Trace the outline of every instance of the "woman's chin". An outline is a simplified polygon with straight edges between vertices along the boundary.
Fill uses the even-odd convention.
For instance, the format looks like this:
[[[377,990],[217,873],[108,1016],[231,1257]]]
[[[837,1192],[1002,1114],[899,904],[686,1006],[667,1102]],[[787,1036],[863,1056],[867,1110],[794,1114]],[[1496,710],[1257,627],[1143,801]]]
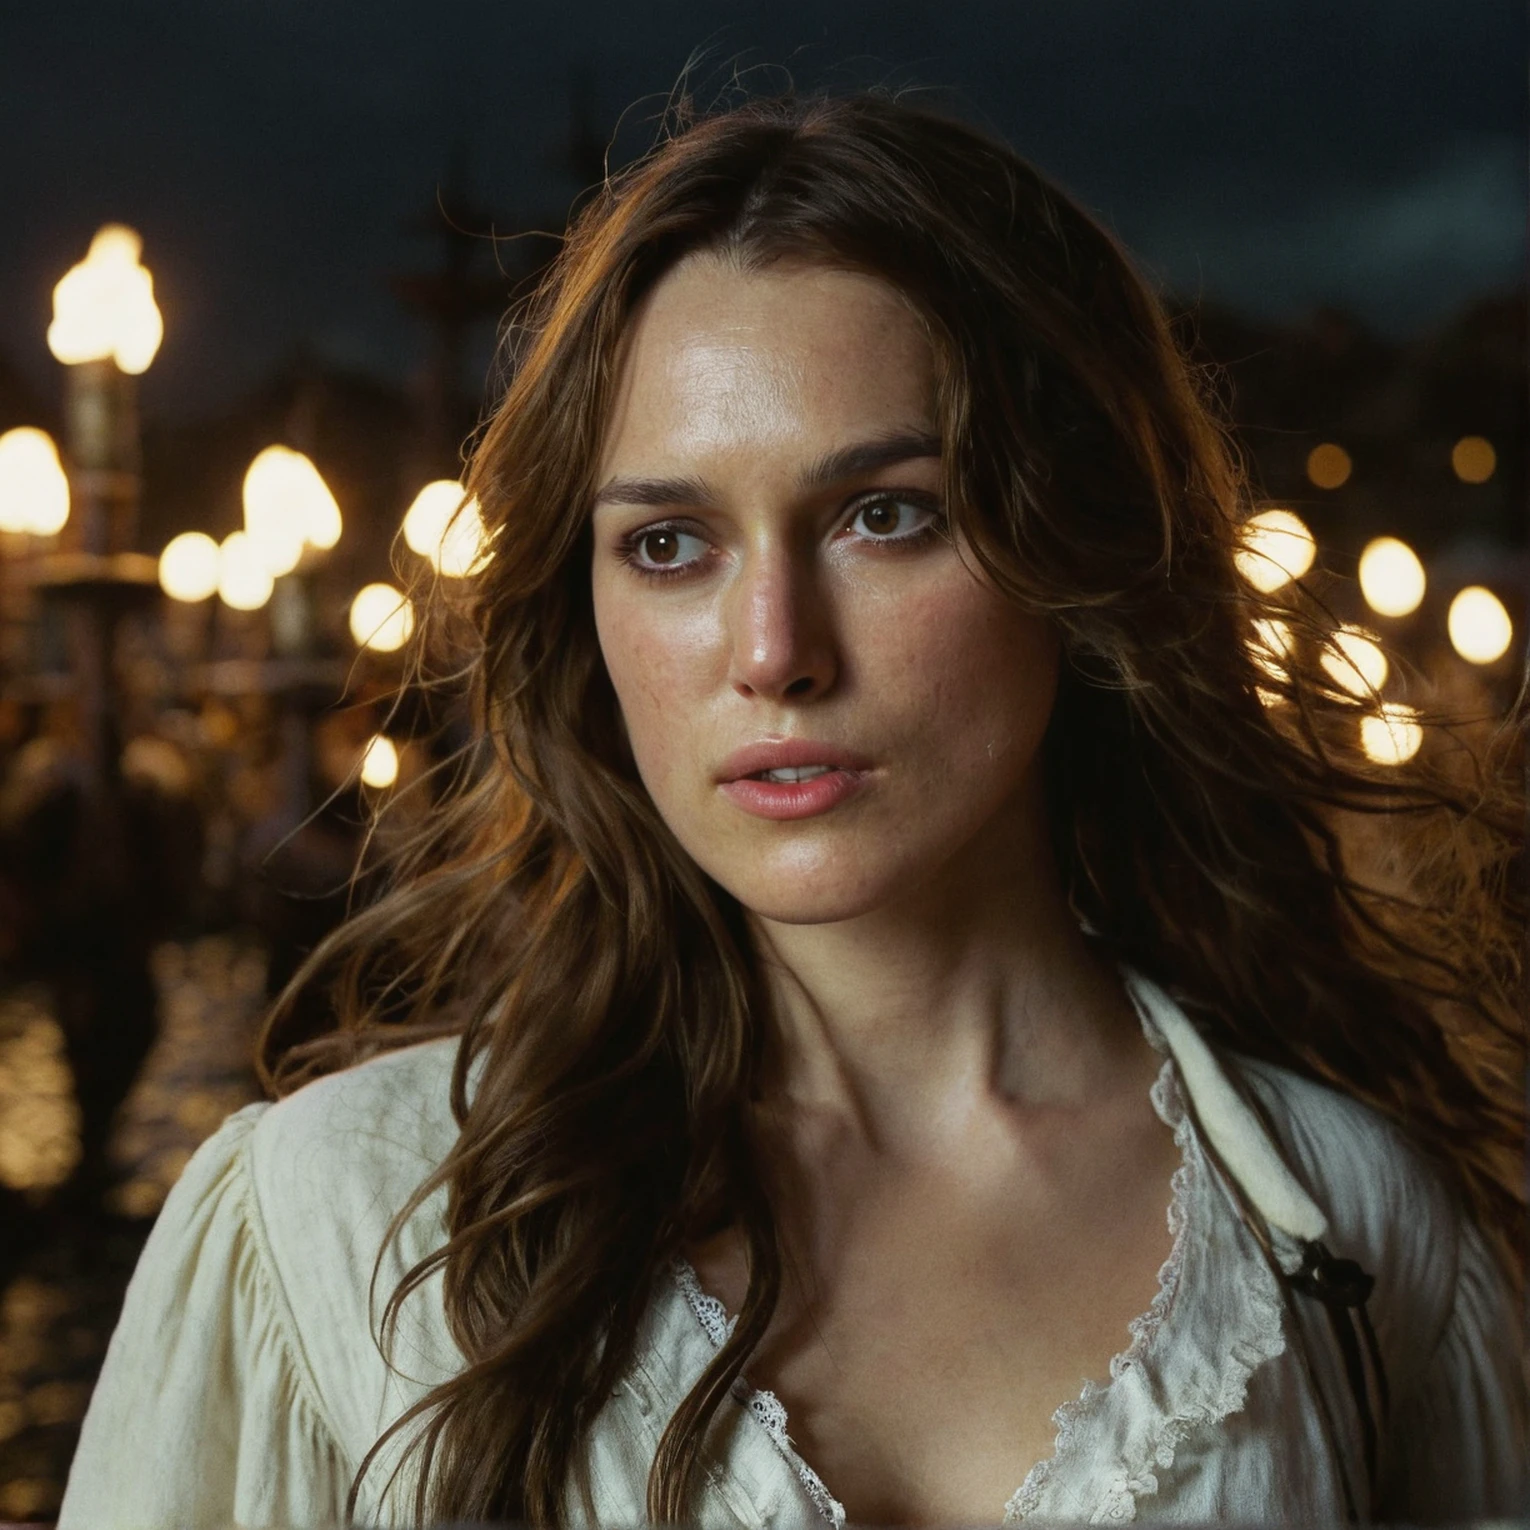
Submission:
[[[829,871],[818,877],[798,873],[789,878],[744,878],[729,889],[748,912],[759,919],[786,925],[811,925],[840,923],[868,915],[892,903],[908,882],[895,876],[851,878]]]

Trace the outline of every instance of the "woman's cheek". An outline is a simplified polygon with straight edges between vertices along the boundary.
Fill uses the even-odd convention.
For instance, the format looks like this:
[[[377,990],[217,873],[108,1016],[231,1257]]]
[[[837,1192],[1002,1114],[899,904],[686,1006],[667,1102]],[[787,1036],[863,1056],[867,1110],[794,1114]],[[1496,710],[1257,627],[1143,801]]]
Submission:
[[[682,784],[675,778],[684,771],[706,773],[713,762],[705,757],[705,740],[699,735],[705,719],[705,671],[710,667],[706,625],[694,620],[660,620],[635,614],[632,620],[614,620],[602,635],[608,666],[641,778],[660,804]]]
[[[926,729],[942,740],[942,752],[951,771],[983,777],[1026,770],[1050,719],[1056,689],[1059,649],[1049,626],[1010,607],[973,613],[969,605],[965,622],[953,611],[938,637],[931,632],[929,644],[908,662],[924,678]]]

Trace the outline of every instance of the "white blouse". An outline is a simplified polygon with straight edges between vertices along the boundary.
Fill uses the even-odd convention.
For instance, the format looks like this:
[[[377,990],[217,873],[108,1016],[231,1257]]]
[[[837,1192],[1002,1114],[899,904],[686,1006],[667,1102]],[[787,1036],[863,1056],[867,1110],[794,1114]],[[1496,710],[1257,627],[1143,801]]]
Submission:
[[[1003,1522],[1341,1521],[1345,1470],[1365,1517],[1428,1523],[1525,1512],[1530,1505],[1526,1387],[1518,1303],[1434,1170],[1373,1110],[1276,1066],[1210,1050],[1162,989],[1125,972],[1147,1036],[1165,1056],[1151,1099],[1182,1152],[1168,1213],[1172,1244],[1155,1296],[1109,1370],[1057,1410],[1054,1454],[1035,1465],[1019,1460]],[[404,1270],[443,1241],[444,1190],[426,1200],[373,1269],[390,1219],[455,1140],[447,1086],[457,1044],[444,1040],[395,1052],[312,1084],[282,1102],[243,1108],[197,1151],[163,1209],[136,1271],[86,1419],[61,1511],[59,1530],[311,1526],[339,1523],[358,1462],[398,1414],[462,1365],[444,1320],[438,1275],[406,1302],[390,1369],[374,1338],[374,1320]],[[683,1264],[650,1302],[629,1372],[601,1413],[586,1446],[594,1520],[571,1484],[567,1512],[573,1525],[630,1526],[644,1521],[647,1472],[664,1425],[726,1334],[726,1315]],[[774,1396],[740,1385],[712,1424],[695,1517],[706,1530],[841,1524],[844,1511],[791,1444],[789,1419]],[[1369,1308],[1392,1392],[1378,1501],[1368,1502],[1358,1414],[1324,1312],[1304,1295],[1288,1310],[1274,1275],[1207,1152],[1212,1149],[1269,1221],[1279,1263],[1295,1269],[1298,1238],[1317,1237],[1376,1276]],[[358,1500],[360,1524],[408,1523],[413,1455],[385,1493],[401,1439],[369,1471]],[[1269,1113],[1284,1159],[1227,1081],[1234,1066]]]

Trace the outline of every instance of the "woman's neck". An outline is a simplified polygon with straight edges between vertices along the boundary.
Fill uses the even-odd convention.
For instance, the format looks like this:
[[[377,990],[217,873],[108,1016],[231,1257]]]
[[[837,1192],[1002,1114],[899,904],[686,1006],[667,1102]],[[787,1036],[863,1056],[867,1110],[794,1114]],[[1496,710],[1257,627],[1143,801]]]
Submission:
[[[1129,1071],[1139,1073],[1145,1038],[1111,964],[1091,948],[1062,897],[1044,832],[1022,820],[986,833],[927,886],[856,918],[830,924],[792,925],[754,921],[772,1004],[772,1052],[766,1099],[790,1115],[831,1116],[875,1149],[924,1157],[961,1138],[973,1112],[997,1108],[1017,1115],[1082,1105]]]

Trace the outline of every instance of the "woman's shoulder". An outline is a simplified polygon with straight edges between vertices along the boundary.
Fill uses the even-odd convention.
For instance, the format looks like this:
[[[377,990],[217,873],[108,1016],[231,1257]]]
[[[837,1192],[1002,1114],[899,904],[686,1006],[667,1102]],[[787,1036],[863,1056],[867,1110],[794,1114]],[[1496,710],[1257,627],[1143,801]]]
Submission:
[[[1306,1184],[1334,1224],[1374,1224],[1377,1231],[1406,1220],[1415,1235],[1434,1237],[1453,1230],[1459,1214],[1443,1173],[1398,1125],[1376,1108],[1337,1087],[1310,1078],[1279,1064],[1235,1054],[1233,1060],[1264,1106],[1283,1147]]]
[[[330,1205],[337,1195],[376,1198],[377,1192],[409,1186],[404,1198],[448,1153],[459,1132],[450,1107],[450,1083],[458,1045],[455,1037],[389,1050],[359,1064],[316,1079],[261,1111],[250,1137],[251,1170],[260,1192],[269,1189],[281,1202],[316,1186]]]
[[[449,1152],[459,1132],[450,1105],[450,1083],[458,1042],[449,1038],[387,1051],[355,1066],[319,1078],[259,1112],[248,1135],[245,1151],[253,1204],[277,1266],[294,1263],[310,1269],[317,1263],[354,1265],[369,1277],[383,1237],[394,1218]],[[440,1208],[431,1201],[416,1213],[405,1230],[406,1241],[423,1253],[440,1241]]]
[[[1314,1080],[1280,1065],[1239,1055],[1232,1059],[1262,1104],[1288,1163],[1329,1222],[1325,1242],[1334,1254],[1355,1260],[1376,1277],[1375,1303],[1384,1327],[1409,1334],[1411,1349],[1428,1354],[1450,1318],[1462,1235],[1462,1209],[1442,1169],[1393,1122],[1377,1109],[1338,1088]]]
[[[1275,1065],[1237,1057],[1236,1062],[1263,1105],[1289,1162],[1329,1221],[1324,1241],[1334,1254],[1356,1260],[1375,1280],[1367,1308],[1384,1358],[1392,1403],[1391,1465],[1378,1517],[1425,1523],[1503,1516],[1526,1500],[1527,1379],[1521,1366],[1522,1296],[1440,1166],[1381,1112],[1342,1091]]]
[[[450,1082],[458,1043],[450,1038],[392,1050],[311,1082],[276,1102],[255,1102],[234,1113],[197,1149],[171,1196],[176,1206],[219,1202],[222,1214],[248,1225],[260,1244],[279,1254],[291,1245],[311,1251],[326,1242],[326,1233],[364,1218],[384,1228],[449,1152],[459,1132],[450,1107]]]

